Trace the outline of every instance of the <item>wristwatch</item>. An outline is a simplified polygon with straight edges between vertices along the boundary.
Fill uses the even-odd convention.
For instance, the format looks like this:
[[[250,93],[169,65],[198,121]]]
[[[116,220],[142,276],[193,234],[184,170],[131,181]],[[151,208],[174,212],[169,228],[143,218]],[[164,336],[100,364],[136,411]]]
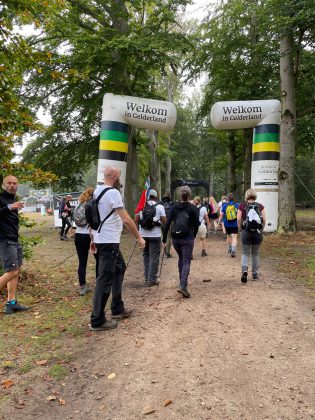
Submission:
[[[13,205],[11,204],[7,204],[8,209],[11,210]]]

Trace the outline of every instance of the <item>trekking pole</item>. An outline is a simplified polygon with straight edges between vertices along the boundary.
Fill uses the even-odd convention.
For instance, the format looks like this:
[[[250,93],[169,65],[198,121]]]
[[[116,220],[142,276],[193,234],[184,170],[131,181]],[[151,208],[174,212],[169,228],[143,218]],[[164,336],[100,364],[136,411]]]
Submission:
[[[134,252],[136,248],[137,244],[137,240],[136,240],[132,251],[129,257],[128,261],[126,265],[126,270],[128,266]]]
[[[164,247],[163,250],[161,262],[159,274],[159,276],[157,277],[161,278],[162,267],[163,265],[165,251],[164,253]]]

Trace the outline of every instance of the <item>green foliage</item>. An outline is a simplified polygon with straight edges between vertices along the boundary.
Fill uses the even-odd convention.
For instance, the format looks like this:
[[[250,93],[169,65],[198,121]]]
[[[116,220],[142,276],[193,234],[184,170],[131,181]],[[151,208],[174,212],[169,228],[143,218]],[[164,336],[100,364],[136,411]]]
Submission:
[[[47,51],[49,62],[42,66],[40,74],[32,72],[28,81],[29,93],[26,100],[30,107],[37,108],[41,105],[50,111],[53,125],[27,148],[24,154],[24,161],[31,161],[46,169],[52,170],[59,175],[58,190],[71,189],[82,181],[83,172],[98,156],[98,126],[101,119],[102,98],[105,93],[126,94],[137,96],[158,97],[155,87],[155,76],[163,72],[163,68],[170,63],[176,64],[189,49],[189,43],[185,35],[176,30],[176,14],[187,2],[187,0],[162,2],[122,2],[110,1],[105,4],[102,0],[92,1],[78,1],[70,0],[64,3],[63,10],[51,17],[43,23],[43,32],[27,40],[34,49]],[[54,97],[53,101],[49,102],[50,97]]]

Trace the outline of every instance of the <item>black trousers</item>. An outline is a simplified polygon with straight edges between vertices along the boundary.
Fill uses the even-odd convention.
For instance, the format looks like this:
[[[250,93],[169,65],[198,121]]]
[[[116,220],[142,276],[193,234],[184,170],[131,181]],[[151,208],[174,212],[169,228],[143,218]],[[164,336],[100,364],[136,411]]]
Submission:
[[[80,286],[82,286],[87,283],[86,282],[86,271],[91,239],[89,234],[84,234],[76,233],[75,236],[75,245],[79,261],[78,270],[78,277]]]
[[[72,225],[70,219],[71,218],[66,217],[62,217],[62,227],[60,232],[60,236],[66,236],[68,232]]]
[[[105,321],[105,308],[111,292],[112,294],[111,310],[113,315],[117,315],[124,311],[124,303],[122,299],[122,286],[126,265],[123,257],[119,249],[119,244],[96,244],[98,257],[98,275],[96,279],[96,285],[93,303],[93,308],[91,316],[91,326],[96,327],[101,326]]]

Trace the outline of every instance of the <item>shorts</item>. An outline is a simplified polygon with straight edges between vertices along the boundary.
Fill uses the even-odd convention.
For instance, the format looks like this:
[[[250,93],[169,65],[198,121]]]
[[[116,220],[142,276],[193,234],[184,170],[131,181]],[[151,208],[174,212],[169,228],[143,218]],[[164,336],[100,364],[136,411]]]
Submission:
[[[234,234],[238,234],[238,227],[225,227],[226,231],[226,234],[229,235]]]
[[[205,239],[203,238],[205,238],[207,233],[207,229],[205,225],[206,224],[201,224],[198,229],[197,238]]]
[[[0,260],[4,271],[7,272],[13,271],[18,269],[21,267],[23,260],[23,252],[20,243],[12,241],[6,240],[8,241],[0,241]]]

